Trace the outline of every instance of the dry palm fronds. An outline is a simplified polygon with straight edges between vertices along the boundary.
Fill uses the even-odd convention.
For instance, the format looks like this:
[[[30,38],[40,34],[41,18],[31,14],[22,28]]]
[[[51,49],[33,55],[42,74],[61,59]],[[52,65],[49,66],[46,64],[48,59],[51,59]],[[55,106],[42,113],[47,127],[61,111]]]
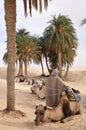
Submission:
[[[25,16],[27,16],[27,0],[23,0],[24,4]]]
[[[44,8],[47,9],[48,5],[48,0],[44,0]]]
[[[39,7],[40,9],[39,10],[41,14],[42,11],[42,0],[39,0]]]
[[[35,0],[35,9],[38,10],[38,0]]]
[[[29,8],[30,16],[32,16],[32,5],[31,0],[29,0]]]
[[[32,15],[32,7],[33,7],[37,10],[38,10],[38,6],[39,6],[39,11],[41,14],[42,10],[42,0],[28,0],[29,6],[29,10],[31,17]],[[23,0],[24,4],[25,16],[27,16],[27,0]],[[48,0],[44,0],[44,8],[47,9],[48,5]],[[38,5],[38,4],[39,4],[40,5]]]

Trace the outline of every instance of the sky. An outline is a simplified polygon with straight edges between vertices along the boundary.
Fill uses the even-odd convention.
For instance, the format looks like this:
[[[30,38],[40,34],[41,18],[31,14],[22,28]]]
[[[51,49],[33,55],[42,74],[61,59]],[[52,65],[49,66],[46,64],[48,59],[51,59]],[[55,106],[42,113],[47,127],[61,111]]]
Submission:
[[[24,13],[23,4],[23,0],[16,0],[17,2],[17,13],[16,30],[21,29],[19,28],[24,28],[28,31],[29,31],[31,35],[37,35],[41,36],[46,26],[47,28],[48,24],[49,26],[48,21],[52,19],[52,16],[56,15],[58,17],[59,14],[68,16],[72,21],[73,23],[73,25],[76,31],[77,39],[78,37],[78,42],[77,57],[75,58],[73,66],[86,66],[86,57],[85,59],[86,53],[86,25],[82,26],[80,26],[82,19],[86,18],[86,0],[52,0],[49,4],[48,8],[45,12],[44,8],[42,13],[43,14],[41,14],[33,9],[32,16],[31,18],[29,14],[28,13],[28,17],[25,18]],[[3,61],[3,56],[6,50],[7,43],[6,42],[6,30],[5,21],[4,16],[5,18],[4,9],[4,0],[0,0],[1,1],[0,4],[0,66],[4,66]]]

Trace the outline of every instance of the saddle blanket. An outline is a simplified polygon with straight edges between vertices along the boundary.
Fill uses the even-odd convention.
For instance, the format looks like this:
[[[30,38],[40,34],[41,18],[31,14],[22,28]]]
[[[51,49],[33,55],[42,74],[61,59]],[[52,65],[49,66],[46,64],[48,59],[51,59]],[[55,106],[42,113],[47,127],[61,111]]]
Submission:
[[[65,90],[65,91],[68,96],[68,93],[72,92],[72,95],[78,103],[79,101],[80,103],[81,97],[80,93],[77,93],[73,92],[72,88],[68,86],[67,86]],[[71,98],[71,97],[70,96],[70,98]]]

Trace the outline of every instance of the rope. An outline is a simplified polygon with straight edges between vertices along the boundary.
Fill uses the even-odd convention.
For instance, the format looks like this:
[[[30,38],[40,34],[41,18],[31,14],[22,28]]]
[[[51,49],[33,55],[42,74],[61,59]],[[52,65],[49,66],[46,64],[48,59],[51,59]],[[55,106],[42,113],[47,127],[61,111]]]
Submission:
[[[58,93],[54,94],[47,95],[44,97],[48,97],[53,95],[54,96],[58,95]]]

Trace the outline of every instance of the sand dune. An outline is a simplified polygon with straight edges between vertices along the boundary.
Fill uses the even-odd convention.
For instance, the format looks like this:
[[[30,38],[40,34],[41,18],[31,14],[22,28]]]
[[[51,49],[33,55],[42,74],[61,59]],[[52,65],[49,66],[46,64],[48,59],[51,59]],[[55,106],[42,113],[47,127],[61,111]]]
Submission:
[[[45,100],[39,100],[36,96],[31,94],[30,90],[30,86],[26,83],[20,83],[16,82],[15,84],[16,94],[16,109],[19,110],[23,111],[26,115],[26,117],[20,118],[15,118],[9,115],[5,116],[7,115],[3,116],[0,112],[0,130],[45,130],[43,129],[50,130],[48,129],[57,130],[86,130],[86,68],[76,68],[78,69],[72,68],[74,69],[71,69],[68,75],[67,81],[65,81],[66,84],[71,86],[72,87],[79,89],[81,92],[82,97],[81,106],[82,113],[83,114],[74,116],[74,119],[69,122],[63,124],[59,122],[53,123],[48,123],[40,124],[39,126],[35,126],[34,122],[35,116],[34,112],[35,110],[35,106],[40,103],[43,104],[45,104]],[[6,109],[6,97],[7,99],[6,92],[6,68],[0,68],[0,110],[3,110],[5,107]],[[41,74],[41,70],[39,69],[34,68],[30,68],[29,70],[28,68],[28,76],[31,77],[37,76]]]

